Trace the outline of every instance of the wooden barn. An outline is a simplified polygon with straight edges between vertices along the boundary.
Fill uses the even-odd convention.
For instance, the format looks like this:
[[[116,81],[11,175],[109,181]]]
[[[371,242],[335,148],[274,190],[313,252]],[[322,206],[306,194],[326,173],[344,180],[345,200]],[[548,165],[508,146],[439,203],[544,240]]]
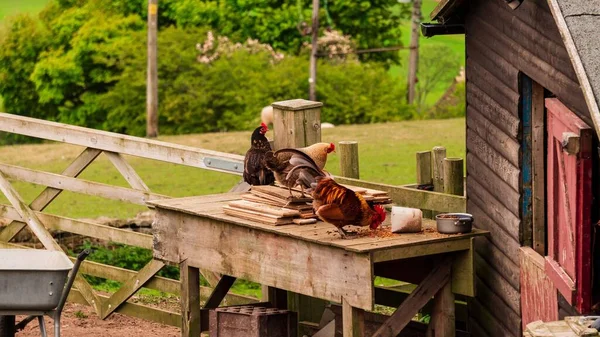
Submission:
[[[467,157],[467,210],[476,217],[477,226],[491,232],[491,237],[476,240],[476,276],[477,296],[469,306],[473,336],[520,336],[526,324],[536,320],[552,321],[577,313],[587,314],[593,312],[600,288],[594,272],[597,263],[596,231],[599,215],[598,132],[600,128],[600,0],[442,0],[431,16],[432,23],[422,25],[422,33],[428,37],[441,34],[464,33],[466,41]]]

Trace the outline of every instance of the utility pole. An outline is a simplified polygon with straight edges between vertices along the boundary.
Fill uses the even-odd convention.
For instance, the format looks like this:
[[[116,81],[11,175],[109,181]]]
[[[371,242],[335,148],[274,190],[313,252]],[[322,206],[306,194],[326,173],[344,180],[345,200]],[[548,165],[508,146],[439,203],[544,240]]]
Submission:
[[[317,70],[317,60],[318,46],[317,39],[318,41],[319,19],[319,0],[313,0],[312,17],[311,44],[312,47],[310,60],[309,83],[309,99],[312,101],[316,101],[316,92]]]
[[[421,18],[421,0],[413,0],[412,22],[411,35],[410,49],[409,56],[409,62],[408,85],[407,98],[408,104],[413,104],[415,97],[415,90],[417,79],[418,64],[419,54],[419,38],[420,34],[419,29]]]
[[[148,14],[147,29],[148,33],[147,46],[147,121],[146,136],[148,137],[153,138],[158,136],[158,88],[157,57],[157,22],[158,0],[148,0]]]

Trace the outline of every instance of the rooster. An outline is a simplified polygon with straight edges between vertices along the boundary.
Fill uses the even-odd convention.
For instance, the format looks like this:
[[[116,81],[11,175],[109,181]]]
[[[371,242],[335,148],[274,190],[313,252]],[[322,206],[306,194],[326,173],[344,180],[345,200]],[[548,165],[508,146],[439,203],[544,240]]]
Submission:
[[[287,174],[288,177],[297,177],[297,183],[305,187],[311,186],[307,189],[311,192],[313,199],[313,208],[316,214],[320,219],[333,225],[337,228],[342,238],[346,238],[348,234],[343,228],[345,225],[368,226],[372,229],[376,229],[386,219],[386,213],[382,206],[369,203],[359,194],[335,182],[334,179],[317,166],[315,162],[308,156],[300,152],[293,154],[290,161],[294,167]]]
[[[298,149],[286,148],[273,152],[267,152],[265,159],[265,165],[272,171],[277,182],[283,186],[287,186],[291,196],[291,189],[297,185],[296,183],[297,177],[292,177],[288,178],[287,176],[290,171],[295,165],[289,162],[294,155],[295,154],[300,153],[308,156],[317,167],[321,170],[325,167],[328,154],[335,151],[335,145],[332,143],[317,143],[310,146]]]
[[[271,185],[275,180],[273,172],[265,166],[265,154],[272,150],[265,134],[268,130],[267,124],[261,122],[261,126],[255,129],[251,137],[251,147],[246,153],[244,160],[244,170],[243,175],[244,181],[251,185]]]

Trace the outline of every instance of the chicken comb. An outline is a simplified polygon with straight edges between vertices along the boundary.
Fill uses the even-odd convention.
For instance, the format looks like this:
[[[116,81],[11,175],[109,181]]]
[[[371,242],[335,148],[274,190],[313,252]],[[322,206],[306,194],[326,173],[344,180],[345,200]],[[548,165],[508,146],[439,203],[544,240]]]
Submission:
[[[265,134],[268,130],[268,128],[267,123],[266,125],[263,121],[260,126],[264,129],[262,130]]]
[[[330,143],[329,148],[327,150],[328,153],[334,152],[335,150],[335,145],[334,143]]]

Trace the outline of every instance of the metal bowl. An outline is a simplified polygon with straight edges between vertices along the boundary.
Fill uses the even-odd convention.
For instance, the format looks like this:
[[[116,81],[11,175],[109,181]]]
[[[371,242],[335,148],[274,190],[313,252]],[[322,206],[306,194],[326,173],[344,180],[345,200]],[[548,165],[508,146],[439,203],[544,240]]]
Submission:
[[[436,216],[437,232],[445,234],[449,234],[468,233],[472,231],[473,215],[466,213],[444,213]]]

